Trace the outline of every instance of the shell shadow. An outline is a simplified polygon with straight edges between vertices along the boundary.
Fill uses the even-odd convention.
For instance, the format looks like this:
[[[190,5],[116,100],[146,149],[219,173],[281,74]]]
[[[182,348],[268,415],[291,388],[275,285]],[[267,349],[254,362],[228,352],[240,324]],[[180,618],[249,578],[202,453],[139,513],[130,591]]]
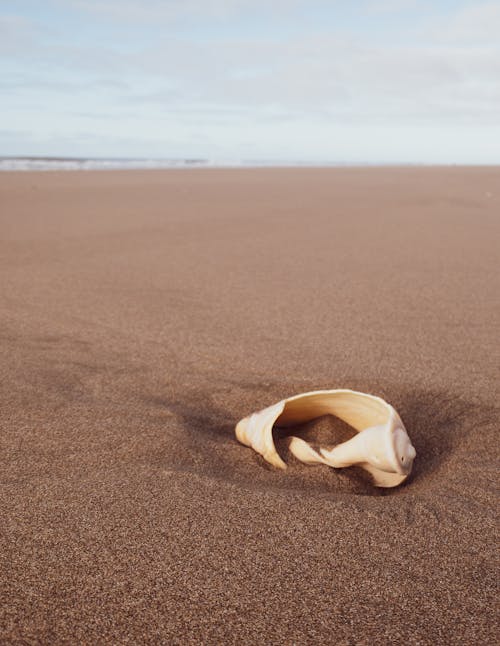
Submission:
[[[419,483],[425,479],[436,476],[443,464],[451,459],[472,430],[480,425],[489,421],[489,416],[483,407],[459,397],[443,391],[412,391],[402,395],[397,407],[417,452],[417,458],[414,463],[412,473],[407,485],[401,489],[402,491],[411,483]]]

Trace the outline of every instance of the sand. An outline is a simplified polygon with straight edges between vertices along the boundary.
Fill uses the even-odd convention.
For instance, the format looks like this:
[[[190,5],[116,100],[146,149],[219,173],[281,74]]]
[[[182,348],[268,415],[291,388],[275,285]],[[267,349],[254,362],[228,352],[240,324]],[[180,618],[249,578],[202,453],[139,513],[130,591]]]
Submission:
[[[500,168],[270,169],[0,174],[0,349],[1,353],[0,638],[1,644],[490,644],[495,641],[496,543],[495,479],[498,427]],[[244,415],[293,394],[312,389],[348,387],[383,396],[399,410],[418,453],[411,479],[399,490],[376,490],[355,471],[308,467],[290,459],[287,472],[277,471],[233,438],[233,425]],[[340,439],[349,433],[334,419],[322,419],[302,429],[304,437]]]

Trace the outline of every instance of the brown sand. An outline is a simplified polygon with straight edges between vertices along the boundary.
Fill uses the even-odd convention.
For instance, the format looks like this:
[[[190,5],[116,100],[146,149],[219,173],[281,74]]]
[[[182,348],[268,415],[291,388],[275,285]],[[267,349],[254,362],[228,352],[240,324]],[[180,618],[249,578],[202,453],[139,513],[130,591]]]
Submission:
[[[495,631],[495,464],[497,441],[500,169],[495,168],[289,169],[74,173],[8,173],[0,175],[1,492],[0,497],[1,643],[82,644],[306,644],[493,644]],[[296,392],[325,387],[351,387],[383,396],[400,411],[419,454],[409,484],[393,491],[375,490],[355,473],[292,463],[286,473],[275,470],[233,438],[233,425],[241,416]],[[309,438],[346,433],[334,420],[321,420],[303,429]]]

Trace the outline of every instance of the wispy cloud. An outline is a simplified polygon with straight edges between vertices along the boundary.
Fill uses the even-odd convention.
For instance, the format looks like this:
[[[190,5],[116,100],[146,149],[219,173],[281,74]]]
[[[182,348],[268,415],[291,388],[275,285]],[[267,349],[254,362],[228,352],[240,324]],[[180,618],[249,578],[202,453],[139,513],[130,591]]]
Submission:
[[[463,48],[473,44],[479,47],[495,47],[497,54],[500,47],[500,2],[471,2],[459,9],[447,19],[443,18],[438,21],[438,26],[433,31],[434,38],[449,42],[459,43]]]
[[[311,3],[306,0],[275,0],[271,3],[264,0],[145,0],[139,2],[132,0],[50,0],[51,4],[57,7],[73,9],[99,16],[107,15],[114,20],[125,22],[131,20],[139,20],[144,23],[154,23],[170,24],[188,18],[205,19],[235,19],[239,20],[247,14],[258,14],[263,12],[267,14],[283,16],[283,12],[288,12],[303,8],[311,7]],[[316,8],[332,3],[332,0],[320,0],[315,2]],[[339,0],[333,0],[333,4],[338,4]]]
[[[419,4],[422,5],[422,0],[366,0],[364,7],[367,12],[375,14],[379,13],[381,14],[399,12],[417,8]]]
[[[266,127],[290,124],[312,138],[320,124],[334,128],[399,128],[408,133],[408,141],[415,141],[417,128],[449,128],[500,126],[500,2],[457,2],[453,10],[434,11],[435,3],[418,3],[407,0],[376,0],[358,3],[355,9],[340,2],[276,1],[270,10],[262,0],[186,0],[182,2],[95,0],[49,0],[50,13],[24,11],[0,17],[1,86],[7,95],[2,108],[3,120],[22,130],[30,123],[35,137],[50,127],[63,138],[92,127],[97,132],[110,128],[110,116],[115,120],[108,139],[117,143],[119,129],[136,132],[136,141],[151,142],[151,122],[159,123],[165,143],[175,134],[176,145],[191,147],[191,133],[203,134],[207,142],[221,141],[227,150],[242,139],[237,128],[262,139],[260,149],[282,146],[281,139]],[[308,155],[314,155],[314,145],[310,142]],[[324,155],[325,144],[317,147]]]

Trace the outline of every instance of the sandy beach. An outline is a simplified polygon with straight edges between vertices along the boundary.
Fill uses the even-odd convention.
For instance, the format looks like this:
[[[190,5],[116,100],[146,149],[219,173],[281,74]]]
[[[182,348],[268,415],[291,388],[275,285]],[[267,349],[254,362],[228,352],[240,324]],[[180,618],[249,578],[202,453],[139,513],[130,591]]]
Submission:
[[[495,479],[498,449],[500,167],[399,168],[198,169],[194,170],[0,173],[0,516],[0,643],[5,644],[491,644],[495,642],[497,557]],[[417,451],[413,473],[405,485],[393,490],[376,489],[356,471],[304,466],[284,453],[290,468],[279,472],[234,439],[233,427],[241,417],[290,395],[319,388],[352,388],[384,397],[399,411]],[[303,437],[336,440],[349,436],[344,424],[323,418],[302,428]]]

